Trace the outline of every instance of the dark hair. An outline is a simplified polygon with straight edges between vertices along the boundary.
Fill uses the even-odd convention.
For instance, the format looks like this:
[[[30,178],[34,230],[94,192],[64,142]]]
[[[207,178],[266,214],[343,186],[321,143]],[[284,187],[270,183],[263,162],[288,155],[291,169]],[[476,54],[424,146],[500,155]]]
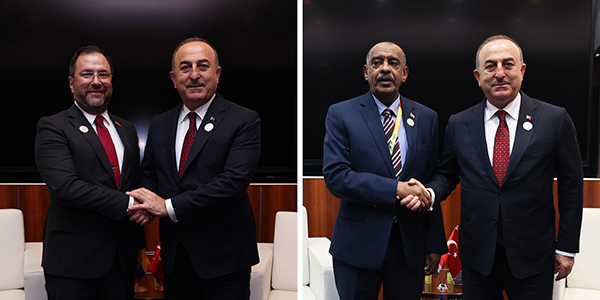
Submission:
[[[479,47],[477,51],[476,58],[476,67],[478,70],[479,66],[479,57],[481,49],[487,44],[493,41],[498,40],[507,40],[515,44],[519,51],[520,55],[521,64],[524,64],[524,59],[523,52],[521,48],[517,43],[516,41],[509,37],[505,35],[495,35],[486,39]]]
[[[108,55],[102,51],[99,47],[91,45],[89,45],[80,48],[76,51],[70,61],[69,68],[69,76],[74,76],[75,74],[76,66],[75,66],[78,59],[81,54],[86,53],[86,54],[99,53],[103,55],[107,60],[110,66],[111,75],[112,74],[114,74],[114,69],[112,61]]]
[[[198,37],[192,37],[184,40],[177,46],[173,53],[171,62],[172,64],[172,71],[176,70],[175,69],[175,56],[179,49],[184,45],[191,42],[202,42],[206,44],[211,47],[215,54],[215,59],[216,67],[220,66],[219,65],[219,61],[217,52],[215,48],[206,40],[202,38]]]

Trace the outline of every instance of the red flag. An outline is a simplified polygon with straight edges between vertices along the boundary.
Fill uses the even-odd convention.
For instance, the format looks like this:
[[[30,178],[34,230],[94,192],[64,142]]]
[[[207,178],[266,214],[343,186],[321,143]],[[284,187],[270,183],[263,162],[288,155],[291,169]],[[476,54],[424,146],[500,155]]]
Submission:
[[[449,248],[449,253],[441,256],[440,263],[440,269],[443,267],[444,263],[447,265],[449,270],[454,278],[462,269],[461,265],[461,261],[459,257],[459,248],[458,229],[457,225],[453,230],[447,242],[448,250]]]
[[[161,259],[161,248],[160,243],[159,243],[156,248],[155,253],[153,257],[153,259],[149,267],[150,272],[152,273],[154,277],[160,285],[163,285],[163,269]]]

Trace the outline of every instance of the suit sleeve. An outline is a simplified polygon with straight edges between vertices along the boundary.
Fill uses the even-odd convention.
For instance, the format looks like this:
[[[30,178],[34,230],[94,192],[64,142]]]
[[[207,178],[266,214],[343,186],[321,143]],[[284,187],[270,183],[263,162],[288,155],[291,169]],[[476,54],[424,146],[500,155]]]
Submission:
[[[49,118],[43,118],[38,122],[35,149],[36,163],[40,174],[55,199],[66,206],[99,214],[117,220],[122,220],[126,214],[129,197],[125,194],[109,187],[93,183],[93,168],[101,168],[100,163],[94,164],[97,159],[94,154],[89,151],[81,151],[80,146],[84,147],[88,145],[75,145],[82,140],[70,140],[65,131],[70,129],[59,126]],[[78,156],[79,160],[86,159],[89,164],[76,166],[74,155]],[[83,178],[86,174],[88,178]]]
[[[575,253],[579,252],[579,241],[582,216],[583,198],[583,171],[578,143],[576,137],[576,131],[571,119],[566,111],[562,110],[558,140],[558,148],[556,156],[556,164],[558,187],[558,208],[560,216],[556,249],[567,252]]]
[[[458,174],[458,165],[453,143],[454,124],[453,119],[456,116],[451,116],[446,127],[443,152],[439,162],[438,171],[434,174],[433,179],[425,186],[431,188],[434,190],[436,198],[436,203],[439,203],[447,198],[456,187],[460,180]]]
[[[427,243],[426,250],[428,254],[431,253],[444,254],[448,252],[442,211],[440,201],[436,201],[433,206],[433,211],[423,212],[427,214],[428,225],[427,232]],[[431,170],[428,174],[437,174],[437,161],[439,149],[438,128],[438,119],[436,113],[432,119],[430,138],[431,152],[427,160],[427,170]]]
[[[256,112],[252,111],[242,116],[243,118],[234,135],[233,141],[227,153],[223,170],[209,182],[200,185],[196,188],[185,192],[171,198],[178,219],[180,224],[184,225],[202,216],[224,208],[230,206],[232,202],[238,201],[247,191],[248,187],[251,182],[257,167],[260,156],[260,118]]]
[[[327,187],[334,196],[352,201],[359,204],[387,210],[395,214],[397,180],[396,179],[375,174],[371,172],[363,172],[357,171],[354,165],[351,147],[361,147],[361,145],[351,145],[350,133],[346,127],[343,113],[339,112],[334,104],[329,110],[326,120],[326,134],[324,142],[324,150],[323,173]],[[362,140],[361,143],[371,143],[371,141]],[[355,122],[354,119],[349,122]]]

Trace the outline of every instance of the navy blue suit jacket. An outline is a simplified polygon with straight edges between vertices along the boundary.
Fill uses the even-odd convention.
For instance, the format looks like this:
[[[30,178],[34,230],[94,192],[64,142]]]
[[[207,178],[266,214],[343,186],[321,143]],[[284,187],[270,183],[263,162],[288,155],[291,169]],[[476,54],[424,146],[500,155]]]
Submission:
[[[506,175],[501,188],[497,182],[490,162],[485,139],[484,120],[485,101],[450,117],[446,130],[444,150],[440,161],[439,174],[427,186],[433,188],[438,202],[446,198],[460,180],[461,184],[461,224],[459,233],[460,255],[462,262],[483,275],[489,274],[492,268],[496,246],[498,212],[502,210],[504,242],[510,269],[517,278],[524,278],[554,267],[554,249],[573,253],[578,252],[583,200],[583,174],[581,160],[574,126],[565,109],[531,98],[521,92],[522,98],[515,138]],[[556,240],[554,202],[553,193],[554,177],[558,178],[559,211],[560,215],[558,235]],[[524,122],[531,122],[531,130],[526,130]]]
[[[334,229],[330,252],[336,259],[360,268],[376,269],[382,266],[392,227],[396,223],[400,228],[407,263],[410,268],[423,267],[427,253],[447,253],[441,210],[438,203],[433,212],[413,212],[398,204],[396,198],[396,189],[398,180],[393,176],[394,172],[382,124],[373,96],[370,92],[363,95],[331,106],[326,119],[326,135],[324,143],[324,175],[327,186],[333,195],[340,198],[340,206]],[[401,96],[402,116],[408,142],[408,155],[403,154],[402,159],[406,161],[399,180],[406,181],[413,177],[424,182],[428,181],[436,169],[438,148],[438,131],[437,114],[431,109]],[[407,118],[413,119],[414,126],[407,125]]]
[[[73,105],[68,109],[52,116],[42,118],[38,121],[35,150],[36,163],[41,176],[51,192],[50,205],[48,209],[44,234],[43,268],[46,273],[61,277],[87,279],[100,277],[106,273],[118,254],[122,268],[125,273],[134,273],[139,265],[137,261],[139,250],[144,247],[144,229],[131,221],[126,215],[129,199],[125,192],[137,188],[140,161],[137,132],[132,124],[111,114],[110,116],[123,143],[124,151],[119,188],[117,188],[113,171],[101,141],[89,122],[77,106]]]
[[[247,190],[257,167],[260,154],[260,120],[257,113],[225,100],[221,95],[217,94],[202,121],[189,154],[182,178],[179,178],[175,154],[175,136],[178,118],[183,104],[153,118],[149,131],[145,153],[142,163],[141,184],[166,199],[171,198],[178,222],[173,222],[168,216],[160,219],[160,233],[162,262],[165,272],[170,274],[173,268],[179,232],[183,228],[193,268],[201,278],[212,278],[236,272],[258,263],[255,224]]]

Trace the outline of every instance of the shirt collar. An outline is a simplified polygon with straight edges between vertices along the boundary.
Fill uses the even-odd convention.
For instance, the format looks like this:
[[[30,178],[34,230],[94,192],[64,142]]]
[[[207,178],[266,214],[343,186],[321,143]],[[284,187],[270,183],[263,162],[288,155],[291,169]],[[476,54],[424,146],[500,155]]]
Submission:
[[[200,119],[201,120],[203,120],[208,109],[210,105],[214,99],[216,95],[216,92],[211,99],[207,102],[201,106],[194,110]],[[180,113],[179,119],[179,123],[177,124],[181,124],[186,119],[188,115],[188,114],[193,111],[191,110],[184,105],[182,105],[182,109]]]
[[[386,106],[378,99],[373,94],[373,98],[378,109],[379,115],[381,115],[385,109],[389,109],[393,111],[394,115],[394,116],[398,116],[398,112],[400,103],[400,96],[398,93],[398,96],[394,102],[388,107]]]
[[[517,120],[521,104],[521,96],[519,92],[515,99],[508,104],[503,109],[511,119]],[[499,109],[490,103],[489,100],[486,100],[485,117],[486,122],[490,120],[496,113]]]
[[[83,110],[75,100],[74,102],[77,107],[83,114],[90,124],[95,124],[95,120],[97,115],[93,114],[91,114]],[[107,122],[104,122],[105,125],[108,124],[108,126],[112,126],[112,123],[107,110],[105,110],[101,115],[103,116],[106,121]]]

